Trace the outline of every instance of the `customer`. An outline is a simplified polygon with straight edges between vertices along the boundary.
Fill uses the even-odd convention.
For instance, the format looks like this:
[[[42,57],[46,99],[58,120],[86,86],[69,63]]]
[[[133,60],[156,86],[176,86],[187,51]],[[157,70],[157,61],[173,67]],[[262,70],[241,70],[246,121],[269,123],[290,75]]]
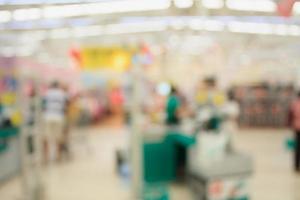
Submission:
[[[293,102],[292,103],[290,109],[290,119],[289,121],[291,126],[295,133],[295,142],[296,140],[294,163],[295,170],[296,172],[300,172],[300,92],[299,92],[295,101]]]
[[[167,100],[166,111],[167,118],[166,119],[166,123],[169,125],[176,125],[180,123],[179,110],[181,103],[179,95],[177,90],[175,87],[171,87],[171,91],[169,96]]]
[[[237,130],[237,126],[238,126],[237,122],[240,112],[240,107],[238,103],[235,98],[234,92],[233,90],[229,90],[227,94],[227,100],[223,107],[223,113],[225,116],[225,120],[224,122],[227,127],[231,132],[235,132]]]
[[[44,107],[45,129],[45,142],[46,146],[45,153],[45,160],[46,162],[60,159],[61,148],[63,141],[63,134],[65,125],[66,113],[68,98],[67,94],[58,82],[53,82],[50,87],[46,93],[44,97]]]

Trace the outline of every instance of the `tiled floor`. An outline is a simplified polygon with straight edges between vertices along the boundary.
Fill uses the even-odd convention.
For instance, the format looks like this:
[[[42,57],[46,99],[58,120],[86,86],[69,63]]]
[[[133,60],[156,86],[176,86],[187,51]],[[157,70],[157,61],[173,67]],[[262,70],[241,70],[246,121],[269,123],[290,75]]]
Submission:
[[[130,199],[130,189],[127,183],[123,181],[116,175],[115,168],[115,160],[114,153],[116,149],[126,146],[127,140],[127,133],[123,130],[119,128],[107,128],[95,128],[82,131],[76,134],[74,145],[74,151],[77,153],[72,162],[57,165],[50,168],[46,171],[46,177],[48,200],[124,200]],[[256,164],[256,171],[251,183],[252,187],[252,199],[257,200],[300,200],[300,175],[293,174],[291,163],[291,153],[284,149],[284,140],[288,134],[288,130],[244,130],[235,136],[235,144],[239,150],[250,153],[254,156]],[[17,178],[0,187],[0,200],[19,200],[21,196],[20,193],[20,180]],[[175,185],[171,187],[171,200],[186,200],[191,199],[188,189],[182,186]]]

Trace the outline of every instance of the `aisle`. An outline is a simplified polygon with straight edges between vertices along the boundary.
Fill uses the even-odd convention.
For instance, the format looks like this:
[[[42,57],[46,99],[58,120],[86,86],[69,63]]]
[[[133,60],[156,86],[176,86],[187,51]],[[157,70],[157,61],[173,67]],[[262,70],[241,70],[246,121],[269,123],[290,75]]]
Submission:
[[[126,132],[121,128],[101,127],[81,131],[76,133],[75,150],[77,153],[72,162],[65,164],[61,164],[54,166],[47,172],[48,176],[48,191],[50,195],[48,200],[97,200],[101,199],[112,200],[129,200],[129,190],[128,185],[121,181],[115,172],[114,158],[114,153],[117,148],[121,146],[125,146],[127,142]],[[235,138],[238,149],[249,152],[255,156],[256,160],[256,172],[252,182],[253,194],[253,200],[300,200],[300,176],[294,174],[291,170],[291,154],[283,149],[283,142],[287,132],[286,130],[244,130]],[[19,183],[17,178],[0,187],[0,194],[1,200],[16,200],[19,195]],[[184,187],[176,185],[171,187],[171,199],[174,200],[190,199],[188,190]]]
[[[46,170],[47,192],[49,195],[47,200],[66,200],[70,199],[75,200],[124,199],[129,199],[129,188],[117,175],[115,169],[115,150],[119,147],[125,145],[126,139],[126,134],[124,130],[111,128],[93,128],[86,130],[76,131],[75,135],[74,148],[76,154],[71,162],[58,164],[55,166],[50,167],[50,169]],[[20,189],[19,181],[17,178],[12,181],[0,187],[0,200],[12,200],[19,199]]]
[[[292,153],[286,150],[284,144],[285,139],[290,134],[290,130],[277,130],[273,129],[269,130],[261,130],[243,130],[241,134],[237,135],[236,140],[236,145],[238,149],[251,153],[255,159],[255,173],[252,182],[252,196],[254,200],[300,200],[300,174],[293,173],[292,160]]]
[[[105,129],[95,128],[77,134],[74,149],[76,153],[74,161],[68,164],[63,164],[54,168],[49,171],[49,185],[48,192],[50,196],[49,200],[65,200],[69,199],[76,200],[122,199],[128,199],[128,185],[124,184],[116,174],[115,165],[115,150],[121,146],[125,146],[126,136],[125,130],[106,128]],[[85,133],[88,137],[83,136]]]

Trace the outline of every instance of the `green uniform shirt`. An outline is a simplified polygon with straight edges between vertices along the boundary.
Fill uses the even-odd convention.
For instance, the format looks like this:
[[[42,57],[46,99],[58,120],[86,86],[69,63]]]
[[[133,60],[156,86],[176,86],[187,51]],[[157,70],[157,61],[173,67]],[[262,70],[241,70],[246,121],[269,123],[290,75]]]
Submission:
[[[180,101],[178,97],[175,95],[170,95],[168,99],[166,108],[167,118],[167,123],[170,124],[175,124],[179,123],[179,120],[177,114],[178,109],[180,105]]]

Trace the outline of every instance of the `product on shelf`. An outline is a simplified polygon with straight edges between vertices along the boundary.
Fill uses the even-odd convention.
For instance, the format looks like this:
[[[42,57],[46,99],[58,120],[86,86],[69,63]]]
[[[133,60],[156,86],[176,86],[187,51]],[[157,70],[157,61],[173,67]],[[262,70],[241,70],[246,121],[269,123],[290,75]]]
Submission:
[[[293,91],[292,87],[288,86],[283,87],[275,86],[271,86],[263,84],[255,86],[246,86],[236,87],[234,90],[235,96],[240,105],[241,111],[239,121],[240,126],[255,127],[283,127],[287,126],[288,120],[288,114],[289,106],[293,98]]]

